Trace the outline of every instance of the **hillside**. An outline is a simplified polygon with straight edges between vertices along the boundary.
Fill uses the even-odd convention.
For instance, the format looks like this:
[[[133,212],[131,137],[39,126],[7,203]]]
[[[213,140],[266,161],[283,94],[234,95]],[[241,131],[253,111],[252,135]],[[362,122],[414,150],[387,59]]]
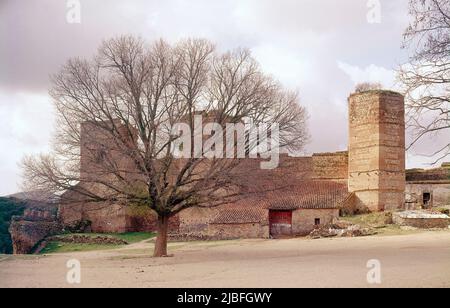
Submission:
[[[8,198],[0,197],[0,254],[12,254],[12,247],[11,238],[8,230],[12,216],[19,216],[23,214],[25,208],[25,204],[23,202],[19,202]]]

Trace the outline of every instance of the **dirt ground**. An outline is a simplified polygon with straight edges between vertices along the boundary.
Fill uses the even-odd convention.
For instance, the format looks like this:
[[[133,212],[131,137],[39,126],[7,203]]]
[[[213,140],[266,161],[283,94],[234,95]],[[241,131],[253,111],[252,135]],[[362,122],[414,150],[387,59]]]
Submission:
[[[0,287],[210,287],[220,288],[237,287],[265,287],[269,288],[290,287],[450,287],[450,232],[442,231],[396,236],[310,240],[306,239],[266,240],[245,240],[222,242],[175,243],[170,245],[170,251],[176,255],[171,258],[157,259],[151,258],[152,243],[147,242],[138,243],[116,250],[47,255],[49,256],[0,256]],[[66,282],[67,269],[66,264],[69,259],[78,259],[81,263],[81,285],[72,285]],[[381,266],[381,285],[372,285],[367,282],[367,262],[372,259],[380,260]]]

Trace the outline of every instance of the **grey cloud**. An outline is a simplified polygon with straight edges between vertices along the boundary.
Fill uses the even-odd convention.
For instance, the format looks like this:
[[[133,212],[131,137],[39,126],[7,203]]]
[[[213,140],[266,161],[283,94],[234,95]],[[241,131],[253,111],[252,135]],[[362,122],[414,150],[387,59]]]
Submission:
[[[306,152],[344,150],[347,144],[347,96],[353,90],[354,82],[351,77],[339,67],[339,61],[363,70],[371,65],[391,71],[408,58],[406,52],[400,49],[403,31],[407,24],[407,0],[381,0],[382,23],[378,24],[368,24],[366,17],[368,10],[366,0],[225,0],[221,1],[199,0],[137,0],[133,1],[111,0],[81,0],[81,24],[68,24],[66,20],[66,0],[0,0],[0,106],[13,104],[9,99],[17,93],[27,93],[31,96],[47,92],[49,85],[49,75],[57,72],[60,66],[70,57],[90,57],[103,39],[120,34],[136,34],[150,40],[162,37],[172,42],[187,36],[204,37],[216,42],[220,49],[247,47],[253,50],[263,69],[281,80],[286,86],[300,91],[302,103],[309,108],[312,139]],[[16,154],[7,161],[8,169],[17,171],[15,165],[20,156],[29,151],[26,139],[35,140],[33,150],[45,149],[48,132],[42,133],[43,138],[23,136],[13,132],[13,137],[1,137],[0,146],[14,145]],[[47,112],[51,103],[49,99],[41,101],[42,107],[37,106],[33,112],[37,114]],[[29,127],[37,126],[31,117]],[[20,100],[14,100],[14,105],[21,104]],[[414,157],[414,163],[421,160]],[[0,194],[3,185],[0,181]]]

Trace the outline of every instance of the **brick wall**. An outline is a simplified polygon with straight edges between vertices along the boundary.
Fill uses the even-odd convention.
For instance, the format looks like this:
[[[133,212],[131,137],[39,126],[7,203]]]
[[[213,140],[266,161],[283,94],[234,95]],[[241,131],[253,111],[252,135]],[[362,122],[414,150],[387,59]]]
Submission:
[[[210,223],[218,213],[218,208],[189,208],[179,213],[180,219],[179,232],[182,234],[199,234],[203,232],[207,232],[207,228]]]
[[[211,223],[223,206],[218,208],[190,208],[183,211],[179,214],[180,218],[179,233],[178,238],[186,240],[198,239],[219,240],[224,240],[242,238],[269,238],[269,229],[268,222],[258,223]]]
[[[157,214],[148,207],[138,207],[128,206],[106,203],[73,203],[69,204],[61,204],[59,210],[59,218],[63,226],[68,227],[75,227],[82,222],[91,221],[91,231],[97,233],[114,233],[137,232],[149,232],[156,231],[158,226]],[[179,232],[180,220],[179,215],[175,215],[169,219],[169,232]]]
[[[300,209],[293,212],[292,221],[292,231],[294,235],[307,235],[316,228],[315,221],[317,218],[320,219],[321,225],[325,225],[331,223],[333,219],[339,217],[339,209]]]
[[[420,208],[424,206],[423,199],[423,193],[431,193],[431,202],[430,206],[438,207],[441,206],[450,206],[450,183],[446,184],[447,183],[407,183],[406,188],[407,202],[411,203],[410,206],[412,208]]]
[[[48,236],[57,234],[62,231],[60,224],[54,221],[30,221],[17,218],[12,220],[9,230],[11,237],[13,245],[13,254],[25,254],[32,253],[37,244],[41,241]]]
[[[81,222],[85,222],[87,221],[91,222],[91,228],[93,232],[104,233],[122,233],[127,232],[127,211],[126,207],[119,205],[107,203],[73,203],[69,204],[64,204],[60,206],[59,215],[61,222],[64,226],[74,227]]]
[[[241,224],[213,224],[209,225],[207,232],[209,238],[212,239],[228,240],[232,239],[253,238],[269,238],[269,227],[266,223],[265,225],[258,223],[245,223]]]
[[[408,226],[416,228],[425,229],[432,229],[436,228],[441,229],[447,229],[450,225],[450,220],[448,217],[444,218],[433,217],[423,218],[414,218],[402,217],[401,213],[394,213],[393,218],[393,222],[398,225],[403,226]],[[442,215],[445,216],[447,215]]]
[[[313,179],[334,180],[346,180],[348,177],[348,152],[337,152],[335,153],[328,153],[314,154],[312,158],[313,168]]]
[[[392,210],[404,207],[405,177],[405,131],[404,108],[404,99],[402,95],[387,91],[369,91],[350,96],[349,103],[349,191],[355,192],[361,211],[368,210],[373,211]]]
[[[158,226],[158,222],[157,213],[150,208],[146,207],[126,206],[126,226],[125,228],[126,232],[150,232],[157,231]],[[176,215],[169,218],[169,233],[178,232],[180,223],[179,215]]]
[[[406,170],[406,182],[437,182],[450,183],[450,168],[437,168],[435,169],[426,170],[418,169]]]

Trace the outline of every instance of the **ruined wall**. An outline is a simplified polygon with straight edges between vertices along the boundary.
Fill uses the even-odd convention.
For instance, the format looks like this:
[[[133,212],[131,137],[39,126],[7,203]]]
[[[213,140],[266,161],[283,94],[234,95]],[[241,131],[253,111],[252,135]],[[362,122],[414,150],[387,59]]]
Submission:
[[[407,183],[406,188],[406,200],[408,208],[415,209],[435,207],[446,206],[450,206],[450,168],[448,163],[443,163],[442,167],[438,168],[423,170],[425,169],[417,169],[407,170],[406,175],[406,179]],[[429,202],[424,202],[424,194],[429,194],[430,199]]]
[[[178,239],[185,240],[193,240],[197,239],[206,240],[223,240],[243,238],[269,238],[268,210],[265,211],[267,217],[261,222],[246,222],[245,219],[238,221],[229,220],[228,222],[218,223],[214,222],[220,212],[225,210],[228,206],[223,206],[215,208],[190,208],[183,211],[179,214],[180,218],[180,224],[178,236]],[[245,211],[245,205],[241,208]]]
[[[247,239],[268,238],[270,237],[269,232],[269,224],[251,223],[241,223],[239,224],[212,224],[208,226],[207,233],[209,239],[226,240],[238,239],[247,238]]]
[[[123,197],[115,191],[104,185],[95,182],[100,179],[106,182],[119,187],[125,185],[133,185],[138,178],[135,164],[128,154],[134,147],[136,143],[136,131],[129,131],[127,127],[118,120],[114,122],[116,141],[113,140],[111,131],[112,123],[105,123],[105,129],[100,128],[98,123],[86,122],[81,124],[80,171],[81,182],[77,186],[79,191],[86,190],[99,196],[106,197]],[[59,218],[65,228],[74,229],[82,222],[91,222],[90,231],[101,233],[120,233],[138,231],[156,231],[157,222],[156,215],[148,208],[137,210],[131,206],[120,205],[110,202],[90,202],[82,195],[74,191],[69,191],[62,196],[62,203],[59,208]],[[119,180],[118,173],[120,173],[120,177],[126,179],[126,181]],[[111,168],[111,164],[116,165]]]
[[[81,124],[80,167],[80,178],[82,182],[87,180],[91,186],[93,184],[88,181],[101,179],[114,183],[118,181],[116,175],[120,169],[120,175],[128,180],[135,176],[136,167],[132,159],[127,153],[134,149],[136,145],[136,131],[129,132],[127,126],[121,124],[120,119],[114,122],[115,128],[114,133],[111,132],[112,128],[102,129],[99,125],[88,121]],[[112,123],[105,123],[105,127],[112,126]]]
[[[409,182],[406,186],[407,203],[411,203],[409,209],[417,209],[425,207],[431,207],[450,206],[450,183],[413,183]],[[430,202],[428,205],[424,203],[423,193],[429,193],[431,198]]]
[[[67,228],[76,228],[76,226],[82,222],[90,222],[91,231],[99,233],[122,233],[127,232],[127,214],[126,207],[108,203],[74,203],[70,204],[65,204],[60,206],[59,213],[59,217],[62,224]]]
[[[415,213],[413,212],[407,213],[409,212],[398,212],[393,214],[393,223],[402,226],[408,226],[416,228],[427,229],[432,229],[436,228],[441,229],[447,229],[450,225],[450,219],[447,215],[439,214],[441,215],[435,214],[426,214],[422,212]]]
[[[449,182],[450,184],[450,169],[444,168],[436,168],[438,169],[425,170],[419,169],[407,170],[406,177],[406,181],[409,182]]]
[[[238,174],[243,183],[252,183],[241,192],[259,195],[278,186],[297,185],[305,180],[328,180],[348,183],[350,192],[354,192],[353,198],[348,201],[346,205],[350,213],[353,209],[374,211],[396,209],[404,207],[405,173],[404,99],[400,94],[386,91],[370,91],[352,95],[349,99],[349,118],[350,136],[349,152],[315,154],[311,157],[289,157],[283,154],[280,158],[280,167],[274,170],[260,170],[258,160],[244,160]],[[139,231],[155,229],[156,217],[151,213],[136,215],[132,210],[114,205],[105,206],[101,208],[91,204],[85,204],[81,207],[61,208],[63,220],[69,222],[84,219],[92,221],[92,231],[97,232],[116,232]],[[217,216],[217,209],[206,209],[192,208],[179,213],[179,221],[173,221],[174,229],[178,229],[180,235],[192,235],[214,237],[233,238],[239,233],[243,237],[253,236],[258,233],[264,237],[268,228],[267,224],[240,223],[212,224],[213,219]],[[91,132],[87,122],[82,130],[88,137],[82,145],[81,171],[85,179],[96,175],[94,171],[98,169],[104,155],[116,155],[113,148],[112,154],[104,151],[103,143],[108,144],[101,133]],[[293,228],[295,234],[308,234],[314,227],[315,218],[320,218],[323,224],[329,223],[333,218],[338,216],[338,210],[299,210],[294,212]],[[116,157],[125,170],[129,170],[127,158],[120,155]],[[244,229],[243,233],[236,229]]]
[[[404,207],[405,177],[405,135],[404,102],[403,96],[397,93],[386,91],[370,91],[349,96],[349,192],[355,192],[357,200],[357,206],[360,211],[373,211],[394,210]]]
[[[61,232],[62,228],[55,215],[56,210],[50,209],[30,208],[25,211],[23,216],[17,217],[13,217],[9,230],[13,245],[13,254],[25,254],[32,253],[35,247],[44,239],[48,236],[54,235]]]
[[[10,232],[13,244],[13,254],[25,254],[32,253],[37,244],[48,236],[57,234],[61,232],[61,227],[58,223],[54,222],[50,222],[42,221],[38,222],[34,221],[18,220],[12,220],[10,228]]]
[[[147,207],[126,206],[108,203],[74,203],[70,204],[59,205],[59,219],[64,227],[68,229],[72,228],[74,229],[83,222],[90,222],[90,231],[97,233],[115,233],[138,232],[151,232],[156,231],[158,226],[157,215],[154,211]],[[177,215],[169,219],[169,232],[178,232],[179,224],[179,216]]]
[[[312,157],[291,157],[285,154],[280,154],[280,162],[278,167],[272,170],[257,170],[251,169],[248,175],[248,179],[259,185],[259,182],[265,179],[269,181],[276,181],[285,182],[287,179],[292,181],[295,180],[302,180],[311,178],[313,175],[313,161]],[[256,169],[260,169],[258,164]],[[250,158],[249,161],[253,161]]]
[[[128,206],[126,209],[126,232],[150,232],[157,231],[158,226],[158,222],[157,213],[151,209],[147,207],[143,207]],[[175,215],[169,219],[169,233],[178,232],[180,223],[179,215]]]
[[[9,228],[9,232],[11,236],[14,254],[23,254],[32,253],[36,247],[45,237],[56,234],[62,231],[62,228],[57,219],[57,208],[56,204],[49,202],[29,200],[24,200],[24,204],[26,208],[22,216],[18,216],[12,217],[11,223]]]
[[[313,179],[330,180],[346,180],[348,177],[348,152],[337,152],[335,153],[326,153],[314,154],[312,158],[313,170]]]
[[[147,207],[137,206],[130,206],[126,208],[126,224],[125,228],[126,232],[137,232],[152,231],[156,231],[158,227],[158,222],[157,213]],[[168,223],[172,223],[176,220],[171,219]],[[170,228],[174,228],[174,226],[170,224]],[[177,223],[175,227],[177,228]]]
[[[316,153],[309,157],[290,157],[284,154],[280,155],[280,163],[279,167],[273,170],[267,170],[265,171],[270,177],[279,176],[293,180],[304,180],[308,179],[346,181],[348,177],[348,151],[343,152],[325,153]]]
[[[293,212],[292,219],[292,231],[294,235],[300,235],[302,236],[310,234],[316,227],[315,224],[315,219],[319,218],[322,226],[331,223],[333,219],[339,217],[339,209],[300,209]]]
[[[208,226],[217,214],[219,209],[215,208],[189,208],[179,213],[180,220],[179,231],[182,234],[193,234],[205,232],[207,231]]]

